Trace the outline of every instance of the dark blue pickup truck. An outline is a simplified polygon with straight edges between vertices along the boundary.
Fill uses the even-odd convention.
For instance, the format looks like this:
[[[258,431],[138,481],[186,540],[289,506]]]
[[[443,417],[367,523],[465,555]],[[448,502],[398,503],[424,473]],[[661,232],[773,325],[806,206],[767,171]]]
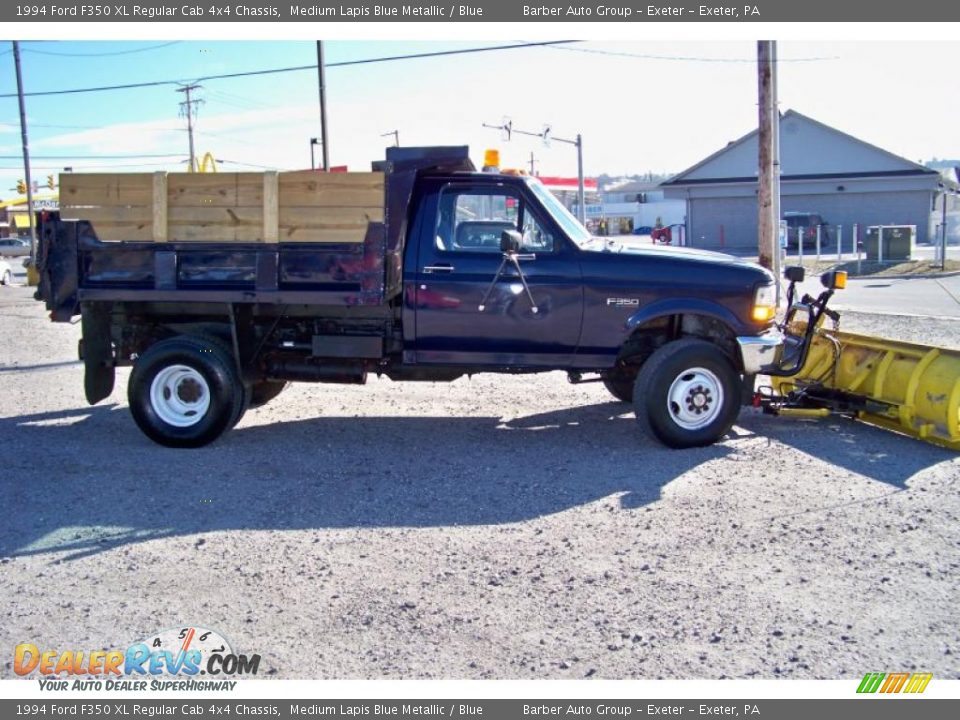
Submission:
[[[754,376],[776,361],[783,341],[775,323],[774,277],[759,266],[724,255],[681,248],[660,248],[592,236],[535,178],[475,170],[465,147],[391,148],[378,168],[385,173],[383,222],[369,222],[363,243],[102,242],[89,221],[63,221],[57,213],[41,213],[38,225],[38,293],[57,322],[81,315],[86,397],[92,405],[113,392],[115,366],[132,365],[127,396],[135,422],[152,439],[167,446],[196,447],[211,442],[233,426],[247,409],[269,402],[290,381],[364,383],[370,372],[397,380],[447,381],[478,372],[523,373],[565,370],[572,382],[602,381],[616,398],[634,404],[638,421],[668,446],[687,447],[713,443],[727,432],[753,390]]]

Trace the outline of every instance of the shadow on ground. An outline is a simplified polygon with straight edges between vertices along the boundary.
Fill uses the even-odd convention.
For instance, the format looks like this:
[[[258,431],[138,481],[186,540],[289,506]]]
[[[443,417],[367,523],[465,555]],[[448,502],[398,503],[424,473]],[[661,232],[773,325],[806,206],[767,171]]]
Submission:
[[[735,442],[679,452],[667,449],[641,436],[627,405],[612,402],[529,416],[505,422],[496,417],[324,417],[239,427],[211,446],[195,450],[173,450],[154,445],[139,433],[125,408],[108,405],[0,419],[0,449],[6,465],[0,478],[0,501],[7,520],[0,529],[0,557],[62,553],[65,561],[148,539],[230,529],[264,530],[443,526],[501,524],[539,518],[614,495],[624,507],[636,508],[658,501],[663,487],[698,465],[736,452]],[[900,489],[917,472],[953,455],[906,438],[850,422],[806,424],[747,414],[740,427]],[[783,458],[771,457],[771,473]]]

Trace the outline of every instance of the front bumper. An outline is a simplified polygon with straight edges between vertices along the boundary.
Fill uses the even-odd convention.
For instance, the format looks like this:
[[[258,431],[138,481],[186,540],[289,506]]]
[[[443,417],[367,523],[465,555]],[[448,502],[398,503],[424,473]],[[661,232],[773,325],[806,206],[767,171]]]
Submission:
[[[774,328],[760,336],[740,336],[736,338],[740,351],[744,375],[754,375],[762,372],[776,363],[780,355],[780,350],[784,343],[784,337],[779,329]]]

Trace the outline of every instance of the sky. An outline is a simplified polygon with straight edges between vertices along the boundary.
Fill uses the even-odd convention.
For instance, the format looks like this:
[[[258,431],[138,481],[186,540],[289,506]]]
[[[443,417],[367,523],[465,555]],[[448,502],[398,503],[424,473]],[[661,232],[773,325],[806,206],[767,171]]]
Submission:
[[[573,177],[577,171],[575,148],[556,141],[546,148],[539,139],[515,135],[509,143],[483,124],[499,125],[508,117],[515,127],[539,133],[548,123],[556,137],[583,137],[585,174],[678,173],[755,128],[757,120],[756,43],[751,41],[587,42],[335,67],[340,62],[525,42],[519,37],[495,42],[325,41],[330,164],[363,170],[382,156],[397,130],[401,145],[468,144],[478,166],[485,147],[499,147],[503,166],[526,166],[533,152],[538,173]],[[145,82],[174,81],[156,87],[26,97],[33,177],[41,182],[64,167],[93,172],[185,170],[188,151],[186,124],[179,112],[182,85],[210,75],[316,64],[316,43],[308,41],[94,41],[20,42],[26,93]],[[960,97],[944,70],[954,65],[960,42],[783,42],[779,42],[780,109],[797,111],[909,159],[960,158]],[[310,138],[320,135],[317,72],[307,70],[241,78],[200,80],[195,138],[198,156],[208,152],[221,161],[220,170],[301,169],[310,167]],[[0,97],[0,137],[0,198],[10,197],[23,174],[15,74],[10,42],[0,44]]]

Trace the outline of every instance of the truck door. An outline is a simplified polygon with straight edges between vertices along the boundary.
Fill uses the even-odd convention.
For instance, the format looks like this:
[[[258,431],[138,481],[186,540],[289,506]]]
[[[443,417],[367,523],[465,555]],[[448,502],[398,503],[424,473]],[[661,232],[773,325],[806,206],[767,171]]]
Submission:
[[[451,182],[439,185],[426,199],[423,217],[432,221],[420,223],[416,279],[406,298],[415,305],[415,361],[421,363],[483,365],[564,366],[575,353],[581,330],[583,302],[581,274],[577,253],[521,182],[508,184]],[[505,261],[499,245],[503,229],[519,230],[523,236],[518,262],[531,294],[526,292],[515,264]]]

